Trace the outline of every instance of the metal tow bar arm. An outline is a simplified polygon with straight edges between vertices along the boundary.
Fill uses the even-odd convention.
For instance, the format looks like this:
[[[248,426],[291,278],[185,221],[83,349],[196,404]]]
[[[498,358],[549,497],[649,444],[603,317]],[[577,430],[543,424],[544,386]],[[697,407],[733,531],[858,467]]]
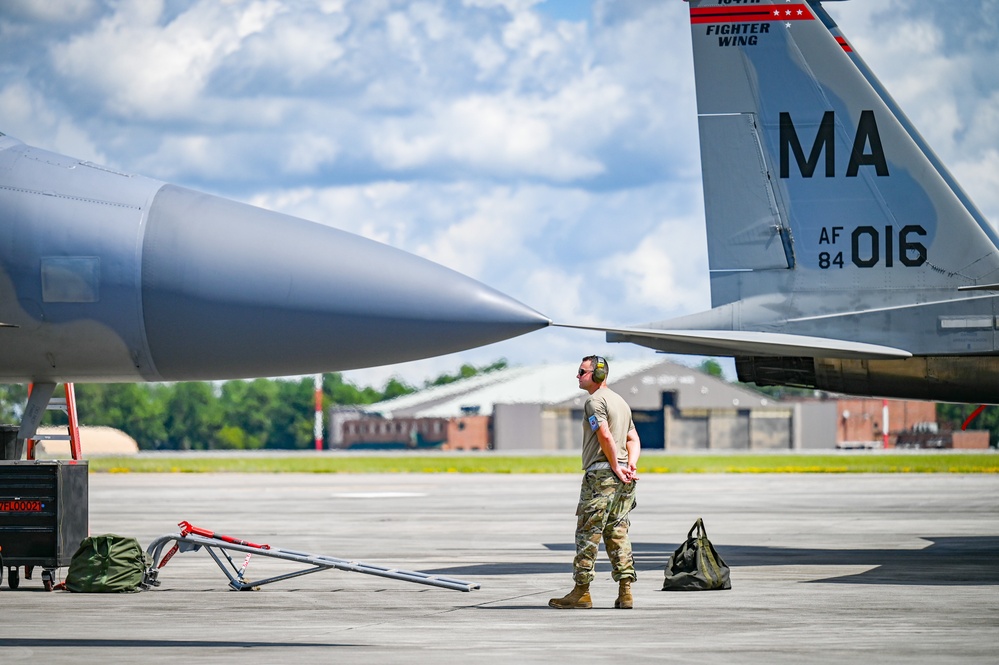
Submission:
[[[235,590],[251,590],[266,584],[330,569],[335,569],[372,575],[466,592],[481,588],[479,584],[419,572],[383,567],[356,561],[277,548],[264,544],[256,544],[196,527],[182,520],[180,532],[159,537],[148,546],[147,550],[152,562],[146,573],[145,583],[151,586],[159,586],[158,573],[177,552],[197,551],[203,546],[229,580],[229,586]],[[249,581],[243,578],[250,558],[253,554],[305,564],[308,568],[260,580]],[[237,567],[229,551],[246,553],[241,567]],[[164,547],[173,540],[174,546],[161,557]]]

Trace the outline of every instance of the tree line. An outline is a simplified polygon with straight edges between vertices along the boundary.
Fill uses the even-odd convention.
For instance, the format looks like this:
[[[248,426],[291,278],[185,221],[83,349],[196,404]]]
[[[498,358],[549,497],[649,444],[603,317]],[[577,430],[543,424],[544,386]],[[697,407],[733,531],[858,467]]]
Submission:
[[[76,384],[76,395],[81,424],[114,427],[132,436],[143,450],[199,450],[314,449],[314,379],[310,376],[297,379],[258,379],[247,381],[135,384]],[[322,379],[324,413],[332,405],[366,405],[415,392],[419,388],[392,377],[381,389],[354,385],[338,373],[326,373]],[[0,423],[18,423],[27,398],[27,385],[0,385]],[[482,373],[507,368],[507,360],[502,359],[484,366],[463,365],[453,374],[446,373],[425,382],[422,387],[439,386]],[[944,428],[959,429],[976,405],[938,403],[937,420]],[[999,440],[999,408],[989,407],[976,417],[970,428],[990,431],[990,443],[994,448]],[[800,394],[811,395],[815,391],[782,387],[761,388],[746,383],[744,387],[764,392],[778,399]],[[721,365],[707,358],[698,369],[712,376],[723,378]],[[61,425],[67,421],[63,413],[48,412],[42,424]]]
[[[258,379],[246,381],[165,383],[76,384],[76,402],[81,424],[91,426],[108,426],[122,430],[135,439],[142,450],[207,450],[314,449],[314,379],[310,376],[297,379]],[[324,413],[331,405],[366,405],[415,392],[418,388],[395,378],[390,379],[383,388],[361,387],[345,380],[341,373],[328,373],[321,376]],[[0,423],[18,423],[27,398],[27,385],[0,385]],[[447,384],[457,380],[508,367],[504,359],[485,366],[462,365],[455,374],[443,374],[424,383],[424,387]],[[62,425],[67,422],[64,413],[49,411],[42,423],[46,425]]]

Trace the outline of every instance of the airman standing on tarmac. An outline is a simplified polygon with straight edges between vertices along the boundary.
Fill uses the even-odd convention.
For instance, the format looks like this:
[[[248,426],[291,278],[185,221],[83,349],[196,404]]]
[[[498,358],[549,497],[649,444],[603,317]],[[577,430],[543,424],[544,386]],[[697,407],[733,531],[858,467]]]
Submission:
[[[577,373],[579,387],[591,394],[584,406],[582,465],[584,472],[577,511],[576,554],[573,564],[575,587],[564,597],[551,599],[548,606],[559,609],[579,609],[592,608],[589,586],[594,577],[595,562],[601,537],[612,565],[612,578],[620,584],[615,609],[633,609],[631,584],[636,578],[631,544],[628,535],[630,524],[629,513],[636,504],[637,464],[641,451],[640,440],[634,425],[630,408],[622,397],[607,387],[608,362],[600,356],[587,356],[582,360]]]

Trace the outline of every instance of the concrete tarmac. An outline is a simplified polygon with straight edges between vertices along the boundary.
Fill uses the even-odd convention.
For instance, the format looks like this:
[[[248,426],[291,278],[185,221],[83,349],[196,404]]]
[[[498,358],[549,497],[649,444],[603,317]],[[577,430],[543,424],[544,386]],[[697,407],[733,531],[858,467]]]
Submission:
[[[90,532],[135,536],[145,546],[184,520],[214,531],[282,548],[448,575],[482,584],[480,590],[464,593],[340,571],[323,571],[246,592],[229,591],[225,577],[205,552],[180,553],[161,571],[161,587],[137,594],[44,593],[38,573],[15,590],[0,588],[0,663],[417,663],[568,662],[787,663],[876,661],[880,663],[996,662],[999,642],[999,475],[650,475],[641,479],[632,529],[638,571],[634,611],[613,610],[616,591],[603,553],[593,589],[594,610],[562,611],[547,608],[548,599],[569,591],[578,476],[558,475],[383,475],[99,474],[90,478]],[[709,536],[732,569],[733,590],[712,592],[660,592],[665,562],[697,517],[704,517]],[[289,565],[257,556],[251,560],[247,577],[259,579],[287,570]]]

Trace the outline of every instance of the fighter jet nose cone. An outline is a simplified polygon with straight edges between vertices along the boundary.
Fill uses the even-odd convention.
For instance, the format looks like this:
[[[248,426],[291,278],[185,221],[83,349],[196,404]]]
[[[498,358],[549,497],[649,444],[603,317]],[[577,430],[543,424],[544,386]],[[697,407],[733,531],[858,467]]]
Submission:
[[[509,325],[513,329],[523,329],[523,333],[552,325],[551,319],[526,305],[504,294],[478,282],[474,282],[479,288],[477,307],[486,322],[491,321],[498,325]]]
[[[435,263],[337,229],[168,185],[158,191],[149,213],[143,245],[142,293],[147,341],[157,372],[165,381],[286,375],[374,366],[445,354],[510,338],[549,325],[551,320],[525,305],[485,285]]]
[[[425,302],[427,319],[450,320],[450,324],[461,325],[476,324],[493,328],[496,335],[502,335],[496,341],[528,332],[550,325],[551,320],[528,306],[500,292],[461,274],[426,261],[427,274],[422,276],[433,289],[433,284],[452,283],[453,289],[443,289],[436,295],[420,294]]]

